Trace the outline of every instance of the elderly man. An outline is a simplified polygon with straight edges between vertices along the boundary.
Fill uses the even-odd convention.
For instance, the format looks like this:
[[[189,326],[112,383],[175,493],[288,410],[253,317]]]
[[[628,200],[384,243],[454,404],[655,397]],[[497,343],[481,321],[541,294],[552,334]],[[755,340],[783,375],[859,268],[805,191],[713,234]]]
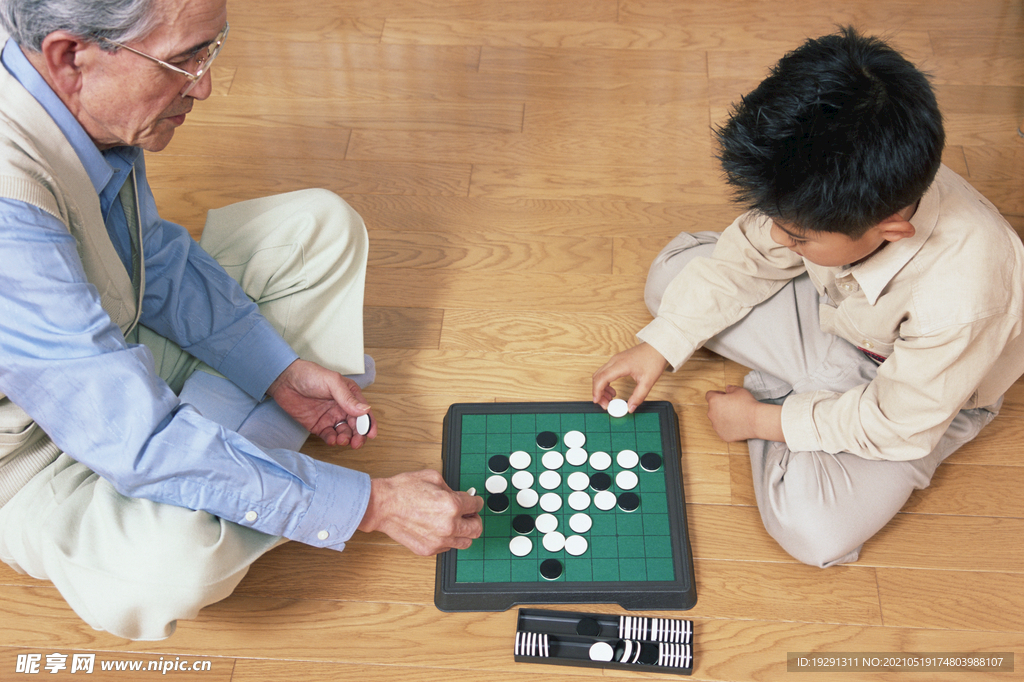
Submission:
[[[359,447],[377,431],[357,432],[356,419],[370,413],[358,385],[370,382],[374,370],[363,365],[361,311],[367,240],[361,218],[329,191],[310,190],[233,205],[210,213],[200,245],[182,228],[159,218],[146,177],[143,151],[163,150],[196,102],[211,94],[209,69],[229,33],[225,0],[0,0],[0,27],[11,36],[3,50],[0,78],[0,412],[0,559],[19,570],[52,582],[87,624],[132,639],[159,639],[171,634],[177,621],[230,594],[255,559],[286,538],[339,551],[355,531],[382,531],[421,555],[467,546],[479,534],[482,499],[449,489],[436,471],[420,471],[379,480],[296,453],[311,431],[328,443]]]

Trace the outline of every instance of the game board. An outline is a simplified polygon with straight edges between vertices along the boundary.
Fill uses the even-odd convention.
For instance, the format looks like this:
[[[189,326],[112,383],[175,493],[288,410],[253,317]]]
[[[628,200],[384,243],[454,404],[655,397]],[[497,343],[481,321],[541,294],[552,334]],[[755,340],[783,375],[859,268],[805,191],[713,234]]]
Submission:
[[[435,604],[442,611],[501,611],[520,604],[616,603],[627,609],[680,610],[694,607],[696,595],[681,476],[678,422],[670,402],[654,401],[642,404],[635,413],[617,419],[590,402],[452,404],[443,422],[443,476],[452,489],[475,490],[487,500],[482,512],[483,534],[469,550],[452,550],[437,556]],[[566,445],[567,437],[586,440],[581,446]]]

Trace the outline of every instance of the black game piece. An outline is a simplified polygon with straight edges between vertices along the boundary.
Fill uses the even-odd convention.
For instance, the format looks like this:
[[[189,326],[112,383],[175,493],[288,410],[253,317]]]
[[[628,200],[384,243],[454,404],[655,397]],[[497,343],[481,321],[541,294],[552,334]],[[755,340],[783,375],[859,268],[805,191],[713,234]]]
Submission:
[[[504,513],[509,507],[509,499],[504,493],[497,493],[489,496],[487,502],[488,508],[495,513]]]
[[[640,653],[638,659],[638,663],[646,665],[652,665],[657,663],[659,655],[659,648],[657,644],[649,642],[642,642],[640,645]]]
[[[541,575],[548,580],[555,580],[561,576],[563,568],[561,562],[555,559],[547,559],[541,563],[540,568]]]
[[[508,470],[510,465],[508,456],[503,455],[495,455],[489,459],[488,466],[491,471],[496,474],[500,474],[504,473]]]
[[[644,454],[640,459],[641,466],[645,471],[652,472],[656,471],[661,467],[662,459],[657,453],[650,452]]]
[[[577,635],[593,637],[599,635],[601,627],[597,620],[587,617],[582,619],[577,623],[576,631]]]
[[[590,487],[596,491],[603,491],[608,490],[611,486],[612,480],[610,475],[604,472],[596,472],[590,478]]]
[[[533,531],[535,527],[535,522],[533,517],[525,514],[522,514],[515,517],[512,522],[512,526],[515,531],[520,534],[527,534]]]
[[[618,500],[618,505],[621,510],[628,512],[633,512],[639,507],[640,501],[639,496],[631,492],[626,492],[619,495]]]
[[[538,447],[544,450],[550,450],[556,446],[558,442],[558,435],[553,432],[545,431],[538,434],[536,440]]]

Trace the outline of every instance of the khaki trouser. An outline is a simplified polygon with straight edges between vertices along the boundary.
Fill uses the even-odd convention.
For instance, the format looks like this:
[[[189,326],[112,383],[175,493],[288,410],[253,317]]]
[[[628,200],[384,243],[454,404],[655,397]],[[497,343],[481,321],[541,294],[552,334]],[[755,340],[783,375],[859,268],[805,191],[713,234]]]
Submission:
[[[785,444],[760,440],[748,441],[756,500],[765,528],[790,555],[807,564],[823,567],[857,561],[861,546],[895,516],[914,490],[927,487],[938,465],[963,444],[973,439],[995,416],[998,408],[961,410],[931,454],[915,461],[871,461],[849,453],[792,452]],[[819,295],[805,273],[752,311],[747,316],[706,343],[704,347],[754,370],[746,378],[744,384],[758,400],[780,403],[788,393],[821,390],[845,392],[874,379],[878,367],[851,343],[821,330],[818,317]],[[718,232],[681,233],[656,257],[648,276],[644,300],[655,316],[667,286],[692,258],[711,255],[718,238]]]
[[[0,509],[0,558],[17,570],[54,583],[75,612],[92,627],[131,639],[162,639],[173,633],[178,618],[193,618],[202,607],[228,597],[256,558],[283,541],[202,512],[120,495],[112,484],[62,453]],[[351,207],[329,191],[308,190],[241,203],[210,212],[200,244],[233,276],[300,356],[345,374],[363,373],[362,308],[367,242],[364,223]],[[177,393],[200,364],[174,343],[142,328],[136,338],[152,350],[159,373]]]

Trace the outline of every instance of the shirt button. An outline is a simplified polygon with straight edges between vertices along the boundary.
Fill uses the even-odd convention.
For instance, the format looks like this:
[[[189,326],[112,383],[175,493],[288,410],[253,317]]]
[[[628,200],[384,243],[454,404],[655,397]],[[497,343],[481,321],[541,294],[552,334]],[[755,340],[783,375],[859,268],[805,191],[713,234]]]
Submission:
[[[253,522],[257,520],[258,516],[257,512],[253,511],[248,511],[245,515],[245,519],[250,522]]]
[[[319,540],[324,541],[328,539],[329,537],[329,532],[325,530],[322,530],[318,532],[317,536]]]
[[[873,344],[869,341],[868,340],[864,340],[863,342],[862,340],[862,347],[866,349],[870,349],[873,348]]]

